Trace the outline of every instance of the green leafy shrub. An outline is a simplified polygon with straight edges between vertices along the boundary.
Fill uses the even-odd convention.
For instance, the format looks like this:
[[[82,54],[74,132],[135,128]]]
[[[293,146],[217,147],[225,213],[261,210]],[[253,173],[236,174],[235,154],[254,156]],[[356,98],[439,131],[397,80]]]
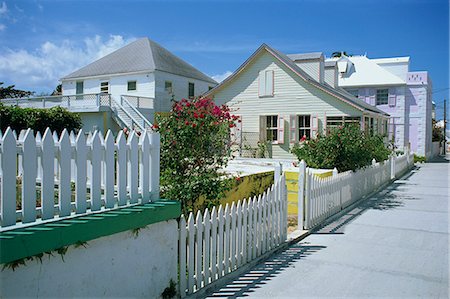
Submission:
[[[414,154],[414,163],[422,163],[426,162],[426,157],[424,156],[422,156]]]
[[[65,127],[68,131],[81,129],[82,123],[79,114],[70,112],[62,107],[55,107],[48,109],[22,108],[15,106],[7,106],[0,103],[0,128],[3,132],[9,127],[18,132],[23,129],[32,128],[35,132],[39,131],[43,134],[48,126],[53,131],[61,133]]]
[[[340,172],[350,170],[354,171],[360,168],[370,165],[372,160],[381,161],[386,160],[389,156],[390,152],[386,147],[383,141],[383,137],[379,135],[371,135],[361,131],[358,125],[347,124],[345,126],[333,129],[326,135],[319,135],[317,138],[303,142],[299,144],[295,144],[291,151],[300,160],[304,159],[308,166],[315,168],[321,168],[330,169],[336,167]]]
[[[171,113],[157,115],[154,129],[161,133],[161,179],[162,193],[164,197],[181,201],[183,213],[202,210],[213,205],[217,205],[230,186],[229,180],[223,180],[221,170],[227,163],[231,152],[230,129],[238,118],[230,114],[230,110],[226,105],[216,106],[211,99],[198,99],[188,100],[184,99],[173,104]]]

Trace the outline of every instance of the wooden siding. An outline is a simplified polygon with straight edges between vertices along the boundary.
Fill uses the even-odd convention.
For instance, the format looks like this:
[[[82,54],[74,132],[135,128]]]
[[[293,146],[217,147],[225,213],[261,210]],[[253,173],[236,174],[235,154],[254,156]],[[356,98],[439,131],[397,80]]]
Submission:
[[[337,84],[336,83],[335,69],[333,68],[326,68],[325,71],[325,77],[324,79],[325,83],[326,83],[333,87],[336,87]]]
[[[362,116],[362,111],[355,108],[305,82],[271,55],[267,52],[263,52],[239,75],[231,82],[226,86],[216,92],[214,98],[217,104],[222,104],[227,103],[238,114],[243,117],[242,128],[242,132],[260,132],[259,123],[261,115],[279,115],[284,117],[285,121],[285,131],[288,135],[289,121],[290,115],[306,114],[318,117],[319,131],[323,131],[325,127],[325,120],[327,116]],[[274,70],[274,97],[258,97],[258,75],[261,70]],[[272,156],[279,158],[293,158],[288,149],[293,145],[289,143],[289,137],[285,133],[284,144],[272,146]]]
[[[173,83],[172,84],[173,96],[175,100],[179,100],[183,98],[188,98],[188,83],[190,82],[195,84],[194,93],[195,96],[199,96],[208,91],[209,86],[213,87],[217,84],[189,78],[161,71],[155,71],[155,78],[156,90],[155,92],[157,101],[160,101],[161,106],[161,111],[170,111],[172,103],[171,102],[172,95],[165,91],[165,81],[169,81]]]
[[[214,98],[217,104],[222,104],[226,103],[236,110],[236,114],[242,115],[243,119],[242,128],[243,132],[259,132],[259,115],[276,115],[280,114],[285,116],[285,128],[288,128],[289,115],[296,114],[305,114],[316,115],[319,119],[319,123],[323,123],[325,119],[325,115],[330,116],[339,116],[344,115],[359,116],[363,115],[361,111],[325,93],[305,82],[279,62],[268,53],[262,53],[245,70],[226,86],[216,92]],[[260,70],[274,70],[274,97],[258,97],[258,75]]]
[[[319,60],[313,60],[309,61],[306,61],[296,62],[297,65],[310,76],[317,81],[320,82],[321,68],[321,64]]]

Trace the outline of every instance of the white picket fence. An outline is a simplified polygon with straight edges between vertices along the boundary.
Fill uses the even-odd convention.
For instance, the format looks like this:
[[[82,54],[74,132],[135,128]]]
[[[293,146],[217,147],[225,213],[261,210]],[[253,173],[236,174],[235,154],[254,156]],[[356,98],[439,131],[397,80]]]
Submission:
[[[86,136],[82,130],[76,135],[64,130],[59,138],[47,128],[42,138],[39,133],[35,135],[30,129],[18,135],[8,127],[3,137],[0,132],[0,230],[10,229],[17,224],[37,223],[43,220],[55,220],[79,214],[91,213],[114,208],[148,202],[159,197],[160,139],[157,133],[144,133],[139,136],[134,131],[127,137],[120,131],[116,139],[109,130],[105,137],[99,132]]]
[[[303,161],[300,162],[299,179],[298,183],[299,187],[298,209],[299,213],[298,218],[304,229],[310,229],[318,226],[323,223],[326,219],[340,211],[358,200],[371,193],[384,184],[395,177],[399,177],[406,171],[411,168],[414,162],[412,154],[404,154],[400,156],[394,156],[387,160],[379,163],[373,161],[371,166],[359,170],[355,172],[349,171],[338,174],[336,170],[333,171],[333,176],[325,178],[319,177],[313,174]]]
[[[243,200],[229,205],[214,207],[211,212],[206,210],[203,215],[199,211],[196,216],[191,212],[186,219],[182,214],[179,225],[179,291],[182,297],[195,292],[254,259],[285,242],[287,235],[287,192],[284,174],[274,185],[261,196]]]

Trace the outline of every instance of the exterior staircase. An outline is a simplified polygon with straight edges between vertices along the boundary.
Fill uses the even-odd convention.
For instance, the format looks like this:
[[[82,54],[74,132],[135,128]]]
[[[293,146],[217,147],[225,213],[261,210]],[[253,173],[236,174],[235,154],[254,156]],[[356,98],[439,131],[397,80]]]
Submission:
[[[139,112],[137,108],[130,103],[124,96],[121,96],[120,99],[113,98],[111,102],[111,108],[113,112],[113,117],[117,123],[121,126],[130,130],[143,131],[147,131],[152,129],[152,125],[148,119]]]

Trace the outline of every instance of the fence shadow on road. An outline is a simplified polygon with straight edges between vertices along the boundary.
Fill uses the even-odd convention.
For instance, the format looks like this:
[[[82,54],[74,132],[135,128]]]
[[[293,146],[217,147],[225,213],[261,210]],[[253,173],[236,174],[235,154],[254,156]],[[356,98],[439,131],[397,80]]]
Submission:
[[[266,283],[266,281],[270,280],[284,270],[293,266],[292,264],[300,259],[304,259],[322,249],[326,248],[326,246],[315,246],[304,243],[299,243],[294,245],[293,245],[280,253],[273,256],[264,262],[253,268],[249,271],[241,275],[236,279],[219,290],[208,296],[207,298],[237,298],[249,296],[254,290],[259,288]]]
[[[324,225],[316,230],[313,234],[344,234],[345,226],[350,223],[366,211],[371,209],[376,210],[389,210],[404,206],[406,200],[416,200],[412,197],[401,196],[394,191],[399,191],[400,188],[407,184],[412,184],[407,180],[416,173],[417,167],[413,167],[412,170],[384,189],[362,201],[352,209],[338,218]]]

